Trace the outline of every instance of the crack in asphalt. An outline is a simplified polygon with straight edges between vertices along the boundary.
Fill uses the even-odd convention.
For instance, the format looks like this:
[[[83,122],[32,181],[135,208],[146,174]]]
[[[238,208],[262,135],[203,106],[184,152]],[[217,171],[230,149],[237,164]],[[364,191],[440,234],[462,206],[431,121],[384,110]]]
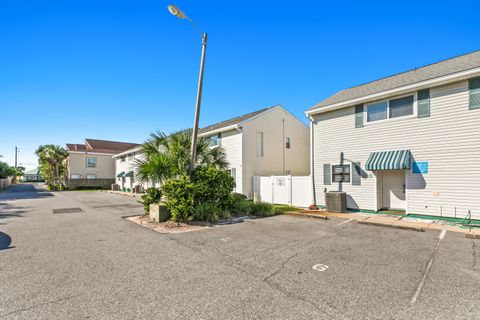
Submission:
[[[262,280],[262,281],[266,281],[272,277],[273,277],[278,274],[285,268],[286,264],[296,257],[298,256],[298,252],[297,252],[286,259],[277,270],[272,273],[263,279]]]
[[[472,240],[472,253],[473,259],[472,266],[472,270],[474,270],[477,262],[477,258],[476,245],[474,240]]]
[[[12,311],[2,315],[0,315],[0,318],[4,318],[7,316],[17,313],[19,313],[27,311],[41,307],[47,305],[53,304],[67,300],[68,300],[76,297],[80,295],[72,295],[74,296],[69,296],[61,298],[59,298],[55,300],[42,303],[36,304],[32,306],[15,310]]]

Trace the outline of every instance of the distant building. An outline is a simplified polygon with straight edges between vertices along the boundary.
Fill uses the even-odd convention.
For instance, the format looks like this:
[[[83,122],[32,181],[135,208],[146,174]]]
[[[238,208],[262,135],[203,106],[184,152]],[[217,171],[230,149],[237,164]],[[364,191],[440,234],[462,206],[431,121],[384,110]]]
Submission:
[[[112,156],[124,151],[138,146],[139,144],[122,142],[93,139],[85,139],[85,144],[66,144],[69,155],[66,161],[68,184],[70,188],[85,187],[100,187],[109,188],[115,181],[115,162]]]
[[[44,180],[40,173],[40,169],[38,168],[32,170],[25,172],[24,172],[22,181],[23,180],[25,182],[31,182],[44,181]]]

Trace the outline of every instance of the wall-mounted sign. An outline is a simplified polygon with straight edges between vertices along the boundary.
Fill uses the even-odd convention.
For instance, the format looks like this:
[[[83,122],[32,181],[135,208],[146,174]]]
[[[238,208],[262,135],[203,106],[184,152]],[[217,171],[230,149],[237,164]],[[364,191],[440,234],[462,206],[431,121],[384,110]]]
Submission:
[[[277,179],[276,181],[276,185],[279,186],[285,186],[285,179]]]
[[[425,162],[414,162],[412,166],[412,173],[417,174],[428,174],[428,162],[424,161]]]

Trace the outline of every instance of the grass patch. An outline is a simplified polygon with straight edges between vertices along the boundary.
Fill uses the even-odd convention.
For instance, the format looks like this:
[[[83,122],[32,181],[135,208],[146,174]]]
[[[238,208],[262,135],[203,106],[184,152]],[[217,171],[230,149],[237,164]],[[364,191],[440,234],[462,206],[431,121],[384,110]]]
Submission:
[[[293,212],[300,211],[301,209],[296,207],[288,206],[290,205],[280,204],[274,204],[273,207],[274,213],[277,215],[284,214],[288,212]]]

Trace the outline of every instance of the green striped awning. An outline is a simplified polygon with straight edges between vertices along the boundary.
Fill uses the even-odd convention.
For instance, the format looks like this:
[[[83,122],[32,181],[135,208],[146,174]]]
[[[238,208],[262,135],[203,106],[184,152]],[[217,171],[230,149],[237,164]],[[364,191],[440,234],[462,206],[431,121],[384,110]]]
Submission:
[[[365,166],[366,170],[370,171],[385,170],[393,170],[410,169],[410,150],[399,150],[396,151],[372,152],[369,157],[367,161]]]
[[[129,177],[133,178],[134,172],[133,171],[129,171],[129,172],[125,174],[125,177]]]
[[[126,172],[121,172],[117,174],[116,177],[123,177],[125,173]]]

